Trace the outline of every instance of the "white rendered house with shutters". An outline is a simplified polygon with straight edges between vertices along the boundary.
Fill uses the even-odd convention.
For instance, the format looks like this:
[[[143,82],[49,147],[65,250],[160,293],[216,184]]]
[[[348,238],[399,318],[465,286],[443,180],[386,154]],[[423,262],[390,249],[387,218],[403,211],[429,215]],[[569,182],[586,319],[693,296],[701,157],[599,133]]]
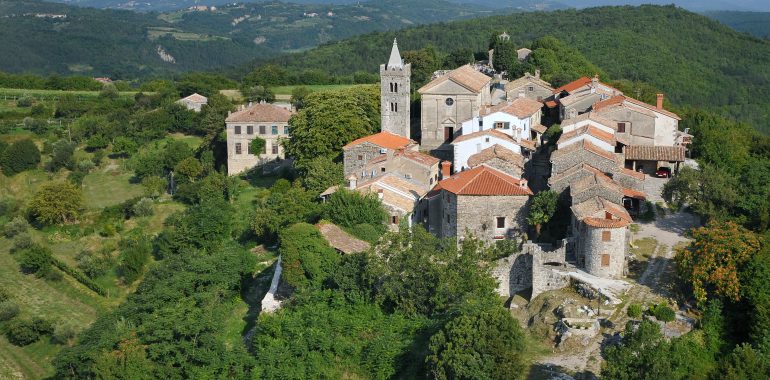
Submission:
[[[228,162],[228,175],[233,175],[241,173],[261,164],[285,158],[284,149],[281,145],[281,140],[289,138],[289,126],[288,122],[292,114],[291,110],[278,106],[265,103],[259,103],[243,107],[237,111],[230,114],[226,119],[227,148]],[[266,141],[262,152],[251,152],[251,142],[258,137]]]

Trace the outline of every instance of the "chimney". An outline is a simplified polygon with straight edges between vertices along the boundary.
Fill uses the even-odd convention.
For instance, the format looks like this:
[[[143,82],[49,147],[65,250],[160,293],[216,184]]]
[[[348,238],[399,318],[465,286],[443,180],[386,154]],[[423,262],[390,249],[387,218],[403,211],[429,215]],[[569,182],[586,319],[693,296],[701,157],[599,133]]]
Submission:
[[[660,93],[658,93],[657,96],[657,103],[656,105],[657,109],[662,110],[663,110],[664,96],[664,94]]]
[[[378,199],[381,200],[384,198],[384,190],[382,189],[378,189],[377,196],[378,194]]]
[[[521,130],[522,129],[518,128],[516,130],[516,139],[517,143],[521,144]]]
[[[357,186],[357,179],[355,175],[352,175],[348,177],[348,186],[350,190],[355,190]]]
[[[249,100],[248,106],[249,108],[252,107],[253,103],[250,101]]]
[[[599,83],[599,75],[597,74],[596,73],[592,79],[592,84],[596,85],[597,84]]]
[[[442,161],[440,165],[441,167],[441,174],[442,180],[445,179],[449,178],[451,175],[451,163],[448,161]]]
[[[535,78],[539,79],[540,77],[541,72],[540,69],[536,69],[535,72]]]
[[[525,96],[525,92],[522,90],[520,90],[518,94],[518,98],[524,98]]]

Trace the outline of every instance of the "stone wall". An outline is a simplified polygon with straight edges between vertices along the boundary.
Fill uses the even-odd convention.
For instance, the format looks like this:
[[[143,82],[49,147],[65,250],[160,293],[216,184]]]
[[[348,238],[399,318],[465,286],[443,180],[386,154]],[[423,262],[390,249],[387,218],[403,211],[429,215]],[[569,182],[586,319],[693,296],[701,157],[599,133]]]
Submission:
[[[457,216],[456,235],[459,240],[468,233],[472,234],[479,239],[488,243],[493,243],[496,237],[502,236],[507,239],[512,239],[525,233],[527,226],[525,218],[528,212],[529,196],[457,196]],[[499,230],[496,226],[496,217],[506,217],[506,227]]]
[[[572,205],[575,205],[598,196],[610,201],[621,206],[623,203],[623,194],[613,190],[605,186],[597,184],[578,193],[571,192]]]
[[[648,114],[637,112],[625,107],[612,107],[599,112],[601,116],[617,122],[623,122],[627,123],[625,133],[616,133],[616,135],[623,138],[628,141],[633,145],[653,145],[655,133],[655,118],[652,114]]]
[[[553,95],[553,90],[539,85],[532,82],[530,82],[523,85],[513,88],[515,87],[506,88],[506,92],[507,99],[516,99],[519,95],[520,92],[524,92],[525,97],[533,100],[540,101],[548,98]],[[533,87],[533,91],[529,91],[529,87]]]
[[[508,298],[522,291],[532,287],[532,254],[518,253],[505,258],[498,260],[495,267],[492,271],[492,276],[498,280],[498,295]]]
[[[361,169],[373,158],[381,154],[381,148],[371,143],[365,142],[344,150],[343,156],[344,164],[344,175],[346,179],[351,173],[361,178]]]
[[[619,228],[598,228],[582,225],[580,237],[582,251],[585,261],[585,271],[596,276],[606,278],[620,278],[624,276],[627,244],[627,227]],[[609,232],[610,241],[603,241],[603,233]],[[603,265],[602,259],[604,255],[608,255],[609,261],[606,265]]]
[[[497,158],[493,158],[483,163],[486,165],[495,168],[508,174],[516,178],[522,178],[523,172],[523,168],[508,161]]]
[[[625,174],[622,171],[618,170],[612,174],[612,178],[618,183],[627,188],[633,189],[635,190],[644,192],[644,181],[632,176]]]
[[[568,240],[561,241],[558,247],[551,251],[544,250],[542,246],[531,243],[524,244],[521,252],[530,252],[532,256],[532,266],[533,270],[532,277],[532,289],[531,300],[544,292],[559,289],[569,285],[569,277],[559,271],[567,268],[566,251]]]
[[[482,94],[423,94],[421,102],[421,148],[431,151],[438,150],[447,151],[451,157],[452,146],[444,140],[444,127],[454,128],[454,137],[460,136],[461,130],[461,123],[477,115],[482,102]],[[447,105],[447,99],[452,99],[452,105]],[[481,91],[489,91],[487,87]]]

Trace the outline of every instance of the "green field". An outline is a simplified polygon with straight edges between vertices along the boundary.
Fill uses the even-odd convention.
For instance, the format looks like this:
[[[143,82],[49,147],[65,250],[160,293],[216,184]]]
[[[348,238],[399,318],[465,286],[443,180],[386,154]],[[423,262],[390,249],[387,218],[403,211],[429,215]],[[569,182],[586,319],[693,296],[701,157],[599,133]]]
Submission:
[[[10,98],[14,98],[27,95],[39,98],[47,98],[45,99],[66,95],[72,95],[78,97],[97,97],[100,92],[98,91],[76,91],[54,90],[24,89],[4,88],[0,88],[0,102],[6,101]],[[133,97],[138,92],[134,91],[129,92],[120,92],[121,96]]]
[[[272,87],[271,90],[277,95],[291,95],[293,89],[299,87],[306,87],[315,92],[329,91],[347,88],[363,86],[369,86],[365,84],[357,84],[353,85],[347,84],[341,84],[339,85],[322,85],[286,86],[282,86]]]

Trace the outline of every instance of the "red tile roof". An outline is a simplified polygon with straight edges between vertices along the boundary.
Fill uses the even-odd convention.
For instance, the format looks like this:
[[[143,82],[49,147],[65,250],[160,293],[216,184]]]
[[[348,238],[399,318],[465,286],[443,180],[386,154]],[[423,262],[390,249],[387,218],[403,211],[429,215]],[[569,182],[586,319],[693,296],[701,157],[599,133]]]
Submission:
[[[496,137],[507,140],[511,140],[515,142],[512,137],[507,134],[495,129],[481,130],[483,131],[474,132],[469,134],[463,135],[453,140],[453,143],[461,142],[472,139],[479,136],[488,135]]]
[[[645,180],[646,176],[642,173],[641,172],[637,172],[633,170],[625,168],[620,168],[619,172],[625,175],[633,177],[640,180]]]
[[[227,117],[226,122],[272,122],[283,123],[288,122],[293,113],[285,108],[265,103],[258,103],[239,111],[232,113]]]
[[[354,140],[343,147],[343,149],[348,149],[352,147],[367,142],[382,147],[382,148],[393,149],[405,148],[410,145],[416,143],[412,140],[389,132],[384,131],[379,133],[367,136]]]
[[[589,84],[592,82],[592,79],[587,77],[582,77],[574,81],[564,85],[554,90],[555,94],[565,91],[569,93]]]
[[[405,158],[415,162],[423,165],[428,166],[438,165],[440,161],[439,159],[434,157],[427,154],[422,153],[418,151],[406,150],[399,150],[396,154],[396,156],[401,156]]]
[[[612,153],[602,149],[586,140],[583,140],[582,143],[572,144],[562,149],[558,149],[552,153],[552,161],[555,157],[557,159],[561,157],[582,149],[612,161],[616,161],[614,153]]]
[[[587,134],[607,143],[614,146],[616,142],[614,135],[603,130],[595,126],[589,124],[576,129],[566,133],[562,134],[557,143],[558,144],[565,142],[584,134]]]
[[[483,165],[458,173],[447,179],[441,181],[433,190],[442,189],[458,195],[483,196],[528,196],[533,194],[531,190],[527,187],[526,181],[515,178],[503,172]]]
[[[470,156],[467,161],[470,167],[476,167],[490,160],[497,158],[510,163],[520,168],[524,168],[524,157],[520,154],[518,154],[498,144],[494,144],[494,145]]]
[[[585,200],[585,201],[571,207],[575,217],[590,226],[600,228],[618,228],[627,226],[633,221],[625,208],[598,196],[597,197]],[[608,220],[605,216],[608,212],[613,218]]]
[[[625,148],[625,160],[664,161],[683,162],[685,159],[685,147],[681,146],[646,146],[630,145]]]
[[[542,108],[543,104],[535,100],[527,98],[517,98],[512,100],[502,102],[495,106],[488,108],[486,114],[497,112],[503,112],[515,116],[520,119],[531,117],[533,115]]]
[[[531,125],[531,129],[536,132],[542,134],[546,132],[548,128],[540,124],[536,124],[532,126]]]

